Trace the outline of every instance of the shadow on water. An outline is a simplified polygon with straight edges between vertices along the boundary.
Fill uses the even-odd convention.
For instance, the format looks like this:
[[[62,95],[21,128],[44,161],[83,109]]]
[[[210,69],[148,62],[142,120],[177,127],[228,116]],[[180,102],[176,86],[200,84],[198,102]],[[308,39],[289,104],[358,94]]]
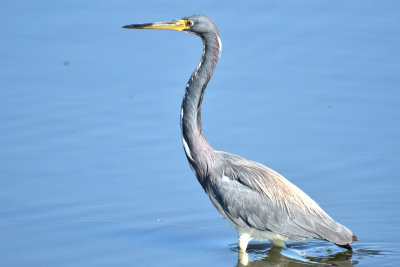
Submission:
[[[344,250],[328,243],[321,243],[318,241],[312,241],[310,242],[298,242],[286,245],[288,246],[284,248],[276,247],[270,244],[263,244],[261,243],[249,245],[247,253],[240,253],[236,245],[232,245],[230,249],[238,254],[238,258],[237,267],[246,266],[246,267],[265,266],[334,266],[353,266],[358,264],[363,257],[381,257],[388,256],[390,253],[364,247],[353,246],[353,251]]]

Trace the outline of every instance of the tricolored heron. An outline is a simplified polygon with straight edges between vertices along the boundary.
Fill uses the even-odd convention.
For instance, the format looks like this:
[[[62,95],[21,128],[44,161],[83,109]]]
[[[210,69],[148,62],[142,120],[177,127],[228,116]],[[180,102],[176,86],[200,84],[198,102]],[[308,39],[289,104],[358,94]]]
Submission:
[[[238,233],[240,251],[246,251],[248,243],[252,238],[269,239],[275,246],[284,247],[284,240],[304,240],[310,238],[322,239],[351,250],[350,243],[359,240],[349,229],[335,221],[314,201],[304,192],[273,170],[259,163],[231,154],[214,149],[207,141],[202,130],[201,113],[201,105],[207,85],[212,76],[218,60],[221,49],[221,43],[217,26],[209,17],[202,15],[193,15],[174,21],[127,25],[122,28],[135,29],[165,29],[192,33],[200,37],[203,42],[203,53],[199,64],[192,74],[187,84],[181,110],[181,123],[183,146],[190,165],[198,180],[216,208],[236,229]]]

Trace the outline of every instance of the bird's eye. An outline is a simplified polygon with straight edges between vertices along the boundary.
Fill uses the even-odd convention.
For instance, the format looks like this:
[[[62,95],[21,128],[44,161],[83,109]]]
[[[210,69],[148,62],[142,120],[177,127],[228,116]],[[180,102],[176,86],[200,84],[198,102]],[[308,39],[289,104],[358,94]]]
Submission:
[[[186,26],[191,27],[193,24],[193,22],[188,20],[186,23]]]

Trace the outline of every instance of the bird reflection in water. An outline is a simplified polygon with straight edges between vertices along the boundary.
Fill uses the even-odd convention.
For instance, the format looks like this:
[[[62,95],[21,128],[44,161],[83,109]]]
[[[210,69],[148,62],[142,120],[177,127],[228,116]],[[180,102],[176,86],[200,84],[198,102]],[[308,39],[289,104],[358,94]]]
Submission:
[[[334,251],[326,247],[313,246],[313,252],[321,252],[319,253],[310,253],[315,254],[319,254],[323,251],[322,256],[313,256],[306,254],[305,250],[310,249],[310,246],[306,244],[296,245],[288,245],[287,247],[281,248],[276,246],[272,246],[268,244],[251,244],[248,248],[247,252],[238,251],[238,258],[237,267],[253,267],[270,266],[285,267],[289,266],[294,267],[316,266],[320,265],[349,267],[359,263],[356,261],[352,260],[353,252],[349,250],[347,251],[338,250]]]

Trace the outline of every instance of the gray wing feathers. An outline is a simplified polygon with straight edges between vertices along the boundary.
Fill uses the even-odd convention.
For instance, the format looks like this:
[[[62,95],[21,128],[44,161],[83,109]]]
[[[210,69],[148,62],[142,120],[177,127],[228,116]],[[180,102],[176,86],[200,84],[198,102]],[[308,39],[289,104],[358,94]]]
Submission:
[[[318,204],[302,191],[279,174],[261,164],[230,154],[224,153],[222,157],[224,161],[221,165],[222,171],[215,178],[210,180],[213,182],[212,191],[215,198],[221,206],[227,217],[239,227],[251,227],[262,231],[267,230],[278,233],[291,239],[300,240],[313,237],[330,241],[337,244],[347,244],[353,242],[353,233],[348,229],[335,221],[320,208]],[[225,179],[220,178],[225,175]]]

